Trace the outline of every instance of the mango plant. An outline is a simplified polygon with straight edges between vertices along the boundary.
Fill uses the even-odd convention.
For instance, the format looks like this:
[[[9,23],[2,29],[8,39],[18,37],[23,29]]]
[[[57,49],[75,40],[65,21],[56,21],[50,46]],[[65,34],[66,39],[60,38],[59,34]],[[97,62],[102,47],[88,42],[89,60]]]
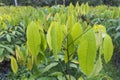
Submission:
[[[26,34],[27,40],[25,49],[26,49],[25,55],[22,55],[23,51],[18,47],[16,47],[16,52],[15,50],[16,55],[16,59],[15,60],[12,56],[11,59],[12,69],[14,73],[17,73],[18,65],[17,67],[17,62],[21,62],[26,64],[24,65],[32,72],[36,71],[36,77],[40,77],[40,79],[49,79],[49,78],[54,76],[59,80],[79,80],[89,80],[93,77],[97,76],[101,70],[102,68],[102,56],[104,56],[104,59],[107,64],[110,60],[112,56],[113,52],[113,46],[111,37],[106,33],[106,29],[104,26],[95,24],[92,28],[90,25],[85,25],[85,26],[77,20],[75,13],[75,9],[73,5],[68,6],[68,12],[66,13],[56,13],[53,20],[50,24],[48,30],[44,30],[44,26],[42,24],[42,20],[36,20],[32,21],[28,24]],[[86,10],[89,6],[86,4],[84,7],[86,6],[85,10],[85,14],[84,12],[83,15],[88,14],[88,10]],[[77,77],[72,72],[72,70],[76,69]],[[61,69],[57,71],[53,71],[50,69],[54,68],[53,69],[59,68]],[[42,77],[46,75],[48,77]],[[45,33],[43,32],[46,31]],[[46,60],[45,62],[43,61]],[[51,71],[53,72],[48,72]]]
[[[27,35],[27,46],[28,50],[27,54],[28,56],[27,61],[28,67],[31,71],[34,67],[34,65],[38,66],[42,60],[43,59],[40,59],[42,55],[40,54],[45,50],[47,45],[46,42],[47,40],[49,50],[53,53],[55,60],[53,61],[57,61],[61,60],[65,62],[66,68],[65,73],[61,73],[59,72],[61,74],[65,74],[63,77],[63,79],[68,80],[75,80],[75,78],[71,75],[70,71],[71,69],[70,64],[71,66],[71,62],[79,64],[79,69],[80,69],[82,73],[86,75],[87,76],[82,78],[84,79],[88,79],[95,76],[100,72],[102,68],[102,64],[101,57],[103,54],[106,63],[108,63],[110,61],[113,51],[113,46],[112,41],[110,37],[106,32],[106,30],[104,26],[100,25],[95,25],[93,28],[89,26],[86,30],[83,31],[83,30],[80,23],[76,22],[71,27],[67,26],[69,23],[69,19],[66,25],[62,25],[60,23],[56,22],[52,22],[49,28],[47,33],[46,38],[42,31],[43,29],[40,24],[37,23],[39,22],[31,22],[29,26],[28,24]],[[54,66],[58,65],[58,63],[52,63],[52,64],[46,67],[41,73],[43,73],[45,72]],[[59,55],[60,53],[64,53],[63,54],[64,59],[60,58]],[[99,53],[98,57],[95,56]],[[61,76],[58,76],[58,80],[59,78]],[[74,58],[76,57],[77,59]],[[42,48],[41,46],[42,44]],[[41,36],[42,35],[44,36]]]

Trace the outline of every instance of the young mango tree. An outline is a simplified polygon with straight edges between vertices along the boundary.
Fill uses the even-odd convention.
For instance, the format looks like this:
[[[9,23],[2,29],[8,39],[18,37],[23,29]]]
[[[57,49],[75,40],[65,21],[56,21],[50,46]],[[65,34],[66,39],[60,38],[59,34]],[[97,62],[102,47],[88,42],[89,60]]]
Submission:
[[[48,59],[46,60],[50,63],[47,65],[39,71],[39,75],[38,73],[35,75],[42,77],[46,72],[50,72],[45,76],[54,76],[59,80],[84,80],[88,80],[93,77],[97,75],[98,75],[102,68],[102,65],[101,56],[104,56],[104,59],[107,64],[110,60],[112,56],[113,52],[113,47],[112,40],[108,34],[107,35],[105,27],[101,25],[97,25],[97,24],[92,27],[88,25],[87,28],[83,28],[85,27],[81,25],[83,24],[77,21],[74,7],[71,4],[68,8],[68,13],[65,13],[61,14],[57,13],[54,18],[55,20],[56,21],[52,21],[49,28],[48,29],[47,34],[44,34],[44,32],[42,24],[42,20],[40,21],[33,21],[28,25],[26,33],[27,37],[26,56],[26,60],[21,53],[20,49],[17,48],[16,51],[16,56],[18,60],[18,61],[23,60],[23,62],[26,62],[27,68],[32,71],[36,69],[39,70],[41,65],[46,64],[43,62],[43,58],[47,57]],[[13,68],[15,67],[12,68],[15,74],[18,68],[19,67],[15,64],[17,63],[15,59],[12,56],[11,59],[12,66],[14,65],[17,67]],[[58,71],[55,71],[55,70],[51,72],[48,71],[55,67],[62,68]],[[43,78],[39,78],[42,79],[50,79],[47,77]],[[77,71],[71,71],[73,70],[73,66]],[[73,72],[77,73],[77,76],[72,73]],[[53,55],[52,55],[48,53],[53,53]],[[67,19],[64,17],[65,15],[67,18]],[[78,75],[81,74],[83,75]],[[54,55],[54,59],[53,57]]]

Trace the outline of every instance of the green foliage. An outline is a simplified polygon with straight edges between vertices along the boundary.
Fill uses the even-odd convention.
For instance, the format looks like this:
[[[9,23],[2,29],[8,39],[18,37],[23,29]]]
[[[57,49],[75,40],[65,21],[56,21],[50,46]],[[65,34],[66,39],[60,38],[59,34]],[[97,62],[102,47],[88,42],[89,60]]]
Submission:
[[[112,18],[112,19],[116,18],[120,16],[116,11],[114,17],[109,16],[105,16],[110,13],[108,12],[113,12],[114,14],[114,10],[107,9],[109,10],[105,13],[101,15],[101,11],[103,11],[106,6],[90,7],[87,3],[79,6],[78,3],[75,8],[71,3],[68,7],[62,6],[45,7],[41,8],[23,7],[24,8],[19,7],[17,8],[11,7],[6,10],[11,13],[7,13],[4,9],[0,8],[3,12],[0,16],[1,17],[0,19],[5,19],[0,21],[4,23],[8,26],[5,26],[1,25],[0,31],[0,36],[5,36],[4,41],[3,39],[0,43],[0,51],[1,49],[0,55],[1,61],[7,58],[8,60],[11,59],[11,67],[16,76],[21,66],[24,66],[27,71],[31,73],[28,78],[29,79],[55,79],[61,80],[59,79],[68,80],[78,80],[80,77],[86,80],[93,79],[93,78],[98,76],[102,68],[102,54],[107,64],[109,62],[112,56],[113,52],[113,46],[111,37],[107,34],[105,26],[99,25],[99,21],[92,19],[93,18],[97,19],[98,18]],[[98,10],[99,11],[100,9],[100,13],[96,14],[94,9]],[[18,13],[18,16],[14,16],[12,12]],[[28,11],[28,15],[25,15],[25,11]],[[5,18],[6,14],[11,18]],[[15,17],[16,20],[12,20]],[[19,43],[15,42],[19,41]],[[5,54],[7,53],[7,56],[6,56]],[[13,34],[14,32],[14,35],[10,35]],[[11,11],[8,10],[11,9]],[[92,10],[93,12],[90,11]],[[20,25],[19,23],[20,20]],[[26,40],[27,37],[27,42]],[[25,78],[27,77],[22,77]]]
[[[15,55],[14,50],[16,45],[19,45],[20,46],[25,44],[26,38],[24,37],[25,35],[25,30],[24,25],[23,27],[21,22],[19,25],[20,26],[13,26],[15,27],[8,25],[6,29],[2,29],[2,31],[0,31],[0,50],[1,48],[0,54],[1,52],[0,56],[3,60],[6,59],[4,60],[11,58],[8,56],[13,55]]]

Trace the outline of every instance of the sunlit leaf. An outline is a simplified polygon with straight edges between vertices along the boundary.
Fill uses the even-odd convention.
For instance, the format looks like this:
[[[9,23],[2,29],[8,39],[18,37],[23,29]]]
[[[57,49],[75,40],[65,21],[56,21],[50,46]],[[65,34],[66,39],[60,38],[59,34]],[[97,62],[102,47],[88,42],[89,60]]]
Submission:
[[[11,67],[13,72],[16,73],[17,73],[18,69],[18,66],[15,58],[11,56]]]
[[[30,70],[32,70],[33,64],[32,60],[33,59],[29,58],[27,60],[27,68]]]
[[[27,38],[27,45],[29,50],[33,56],[37,56],[38,53],[40,49],[41,39],[41,37],[39,31],[39,26],[41,26],[36,24],[38,23],[32,22],[28,25],[27,30],[27,34],[26,32]]]
[[[16,56],[17,60],[23,61],[24,59],[23,53],[21,51],[19,46],[16,46]]]
[[[92,73],[91,73],[90,77],[93,77],[98,75],[102,68],[102,64],[101,57],[99,57],[99,58],[96,62]]]
[[[80,66],[80,67],[84,74],[85,73],[86,75],[90,75],[90,74],[93,70],[94,66],[94,62],[96,57],[96,44],[95,35],[93,31],[93,29],[91,29],[88,31],[83,35],[81,40],[79,44],[78,51],[78,58]]]
[[[82,28],[80,24],[79,23],[75,23],[73,27],[72,28],[71,35],[73,39],[73,40],[78,39],[75,41],[76,45],[79,41],[79,38],[78,38],[82,33]]]
[[[107,64],[110,60],[113,54],[113,45],[112,40],[109,35],[106,34],[106,35],[103,42],[103,52],[105,61]]]
[[[47,37],[47,41],[49,46],[51,50],[53,50],[54,56],[57,60],[58,55],[57,57],[57,54],[60,50],[62,46],[63,37],[62,28],[63,27],[59,27],[61,26],[56,22],[52,22],[48,31]]]

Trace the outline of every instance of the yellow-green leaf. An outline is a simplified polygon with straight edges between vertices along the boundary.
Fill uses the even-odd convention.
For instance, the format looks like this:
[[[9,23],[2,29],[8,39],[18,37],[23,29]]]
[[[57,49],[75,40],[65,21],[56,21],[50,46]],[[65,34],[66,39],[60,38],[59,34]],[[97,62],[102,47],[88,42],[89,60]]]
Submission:
[[[60,50],[62,46],[63,36],[62,30],[63,31],[61,26],[56,22],[52,22],[48,31],[47,38],[47,40],[49,47],[53,50],[54,56],[57,60],[57,54]]]
[[[41,39],[40,32],[39,31],[40,27],[39,26],[41,25],[36,25],[39,23],[35,22],[32,21],[28,26],[27,29],[27,35],[26,33],[27,37],[27,45],[30,52],[33,56],[37,56],[38,53],[40,49]]]
[[[81,25],[79,23],[75,23],[74,26],[72,27],[71,35],[74,41],[75,39],[77,39],[75,42],[76,45],[79,42],[79,38],[78,37],[82,34],[82,28]],[[77,38],[78,38],[78,39]]]
[[[110,60],[113,54],[113,45],[112,40],[109,35],[106,34],[103,42],[103,52],[105,61],[107,64]]]
[[[47,34],[47,42],[49,46],[50,50],[52,50],[51,39],[51,31],[52,27],[49,27]],[[52,25],[52,24],[51,23],[51,25]]]
[[[78,80],[84,80],[81,76]]]
[[[18,69],[18,66],[15,58],[11,56],[11,67],[13,72],[16,73],[17,73]]]
[[[71,16],[68,16],[67,25],[66,23],[67,29],[68,34],[71,30],[75,22],[75,17],[73,15],[69,15]]]
[[[78,47],[78,58],[81,70],[83,71],[83,74],[84,72],[87,76],[90,75],[90,74],[93,70],[94,66],[94,62],[96,57],[96,44],[95,35],[93,31],[93,29],[91,29],[88,31],[83,35]]]
[[[43,32],[39,32],[41,33],[41,42],[40,47],[43,52],[46,48],[47,46],[47,44],[46,39],[44,33]]]
[[[93,71],[89,77],[94,77],[98,75],[102,68],[102,66],[101,55],[97,61],[96,61]]]
[[[67,16],[67,14],[65,13],[63,14],[61,14],[60,19],[60,21],[62,25],[66,24]]]
[[[87,2],[85,5],[85,8],[86,16],[89,12],[89,6]]]
[[[22,61],[24,61],[24,57],[23,54],[20,49],[19,46],[16,46],[16,51],[15,49],[16,53],[16,59],[21,62]]]
[[[32,70],[33,64],[32,59],[28,58],[27,61],[27,68],[30,70]]]

